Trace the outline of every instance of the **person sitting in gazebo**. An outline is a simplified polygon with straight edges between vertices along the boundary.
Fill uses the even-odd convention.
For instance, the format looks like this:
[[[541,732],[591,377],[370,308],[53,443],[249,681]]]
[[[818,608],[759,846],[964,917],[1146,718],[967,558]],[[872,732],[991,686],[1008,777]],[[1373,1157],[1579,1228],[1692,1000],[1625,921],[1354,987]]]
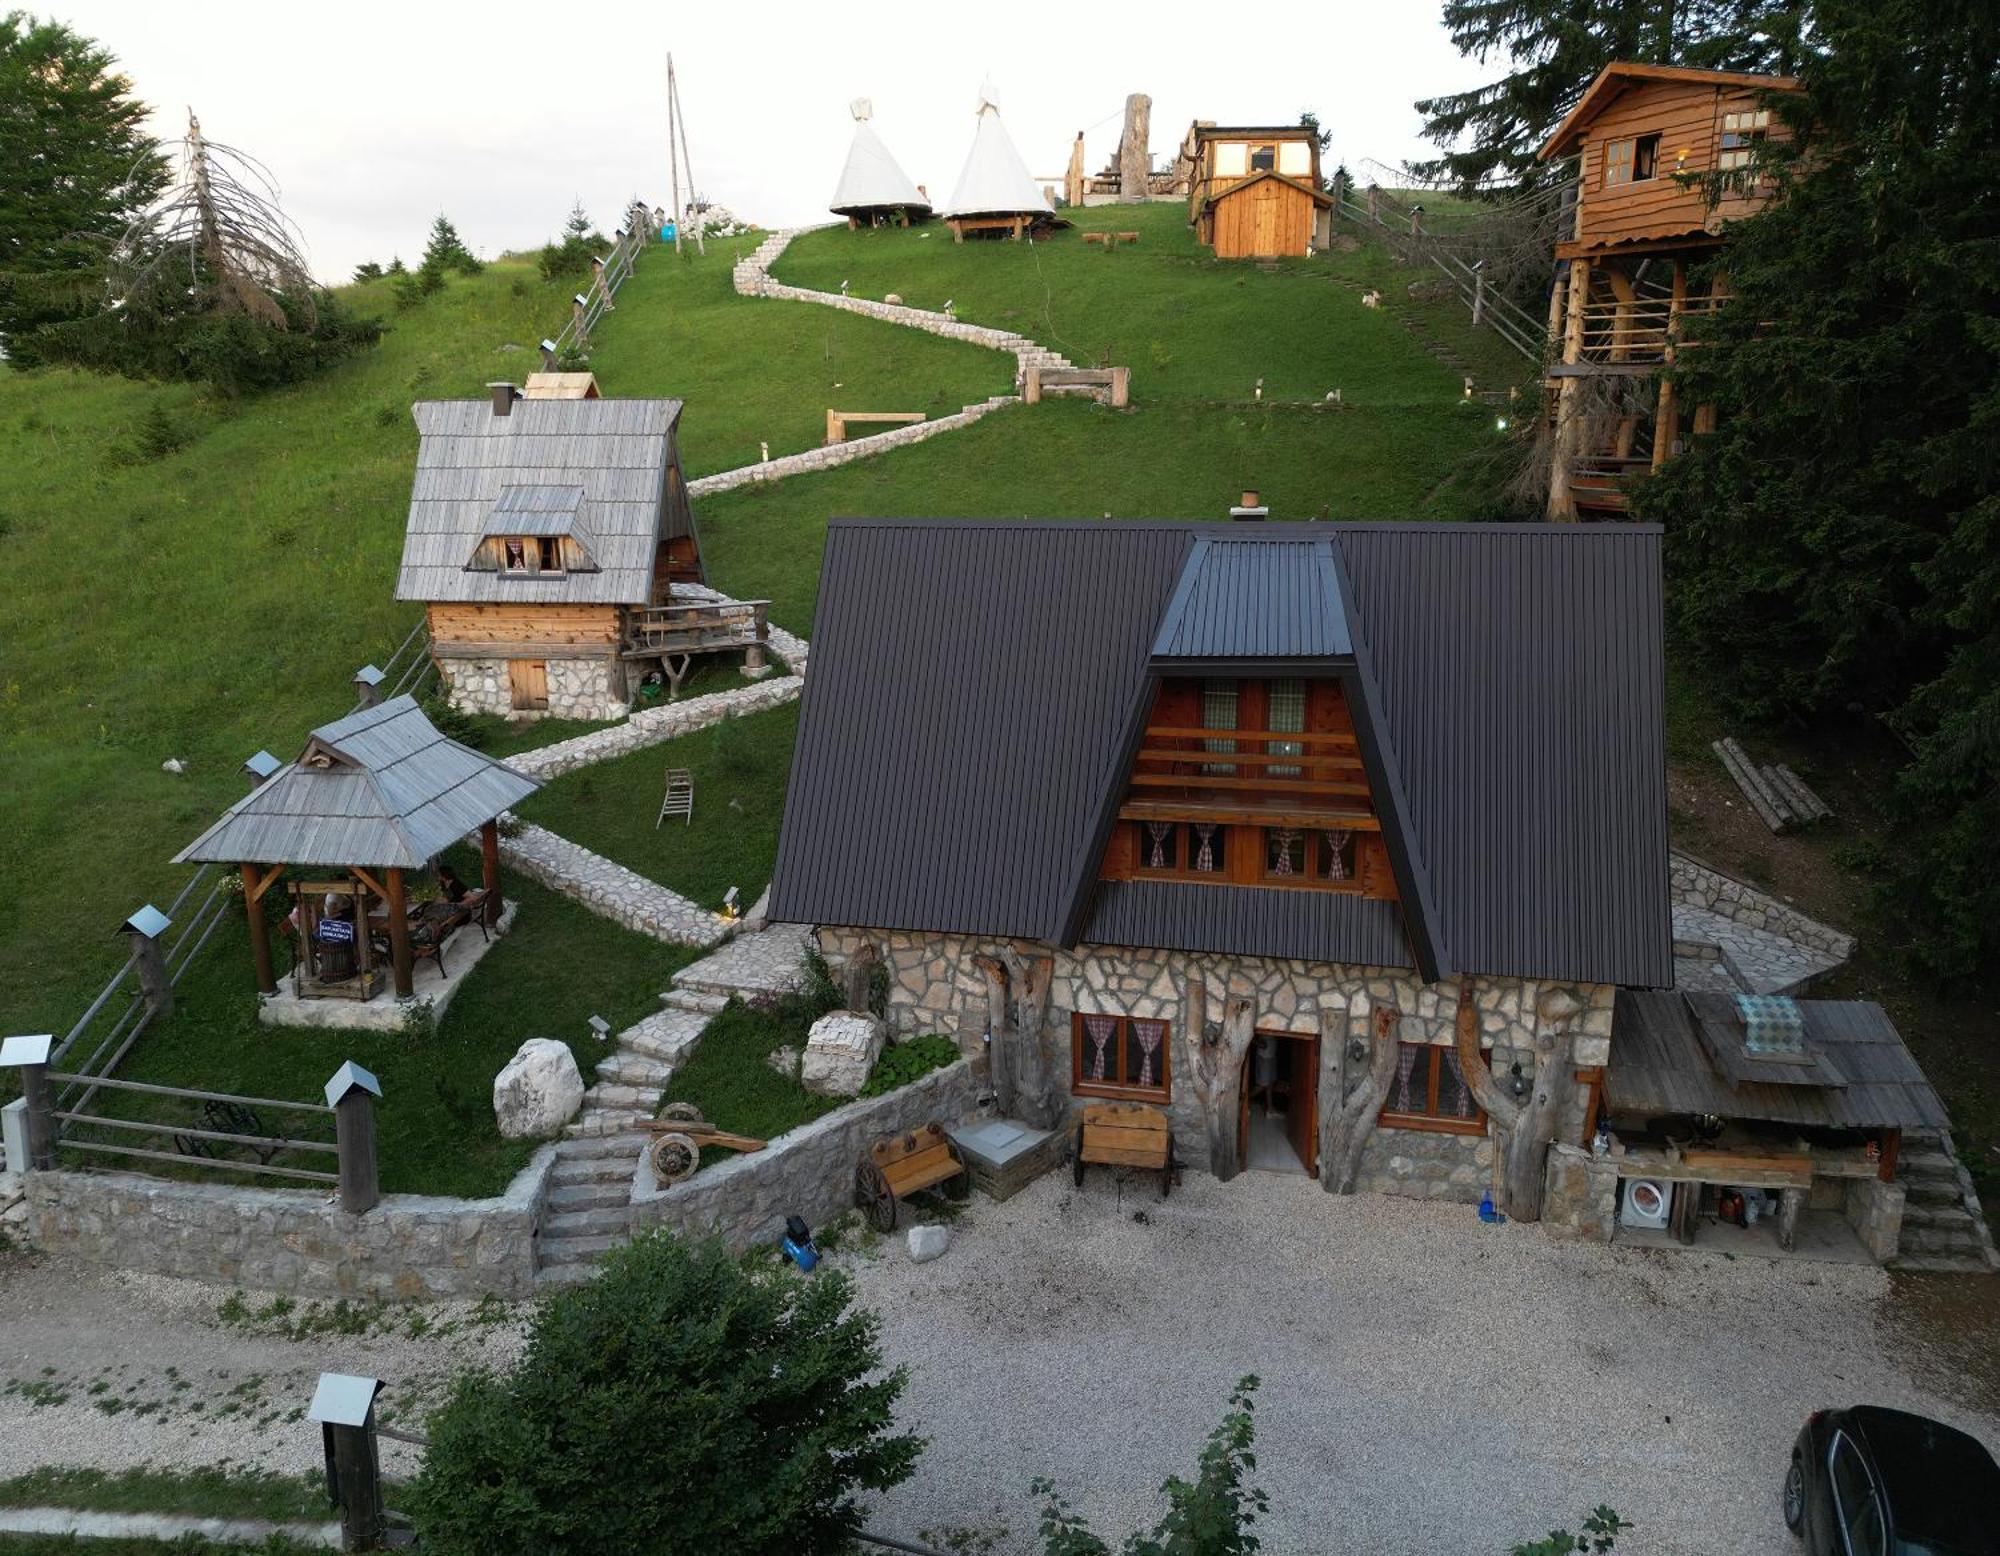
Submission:
[[[440,861],[436,868],[436,876],[441,894],[448,903],[457,904],[464,900],[470,889],[457,874],[449,863]]]

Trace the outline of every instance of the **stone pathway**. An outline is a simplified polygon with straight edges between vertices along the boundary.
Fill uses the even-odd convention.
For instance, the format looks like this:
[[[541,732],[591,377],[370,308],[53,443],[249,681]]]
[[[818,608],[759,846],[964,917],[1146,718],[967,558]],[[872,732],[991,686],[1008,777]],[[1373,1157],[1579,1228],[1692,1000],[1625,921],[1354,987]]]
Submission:
[[[679,737],[730,719],[766,711],[797,699],[804,685],[800,675],[794,674],[639,710],[621,722],[570,739],[519,753],[507,759],[509,765],[529,776],[544,780]],[[803,640],[784,634],[803,662],[806,645]],[[773,651],[790,660],[777,642],[774,628]]]
[[[706,947],[720,943],[729,933],[729,925],[712,912],[633,871],[541,827],[523,823],[516,834],[500,838],[501,857],[507,864],[547,887],[628,928],[667,943]]]
[[[1815,980],[1841,965],[1847,958],[1800,944],[1777,931],[1751,927],[1711,910],[1677,902],[1673,910],[1674,937],[1678,954],[1684,947],[1696,953],[1691,956],[1676,954],[1676,971],[1688,975],[1676,981],[1679,988],[1767,994],[1803,993]]]
[[[734,995],[757,996],[796,988],[803,979],[808,927],[776,925],[734,938],[714,954],[674,974],[673,987],[661,994],[662,1009],[618,1033],[611,1053],[596,1066],[598,1082],[586,1092],[580,1117],[566,1127],[551,1171],[548,1201],[536,1238],[537,1284],[545,1287],[574,1284],[590,1278],[601,1255],[630,1234],[632,1190],[645,1169],[643,1158],[649,1138],[641,1126],[657,1112],[666,1085],[697,1045],[710,1020]]]

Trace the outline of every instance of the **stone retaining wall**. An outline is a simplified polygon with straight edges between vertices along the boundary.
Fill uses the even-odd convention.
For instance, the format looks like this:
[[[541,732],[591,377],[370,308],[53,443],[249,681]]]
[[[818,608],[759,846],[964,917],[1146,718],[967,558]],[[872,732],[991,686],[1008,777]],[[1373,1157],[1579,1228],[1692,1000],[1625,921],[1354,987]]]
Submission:
[[[855,440],[793,454],[692,480],[687,484],[691,497],[700,498],[750,485],[836,467],[933,438],[945,432],[969,426],[1001,407],[1019,403],[1019,396],[1001,395],[962,408],[959,412],[918,423],[901,426]]]
[[[1677,852],[1670,853],[1670,892],[1673,903],[1707,910],[1749,928],[1766,931],[1843,962],[1853,953],[1855,938],[1812,919],[1761,890]]]
[[[693,732],[729,719],[769,710],[799,697],[803,682],[799,675],[772,678],[730,691],[712,693],[637,711],[617,725],[507,757],[508,765],[530,776],[544,780]]]
[[[973,1113],[988,1082],[984,1058],[961,1060],[887,1096],[856,1102],[776,1138],[761,1152],[737,1156],[703,1169],[692,1179],[660,1191],[642,1164],[636,1175],[632,1215],[634,1231],[660,1225],[688,1233],[718,1229],[734,1250],[778,1241],[787,1215],[797,1214],[816,1229],[853,1207],[856,1159],[877,1138],[914,1129],[934,1119],[950,1124]]]
[[[389,1300],[478,1296],[527,1297],[534,1293],[534,1231],[541,1214],[556,1147],[542,1146],[500,1197],[480,1200],[390,1194],[364,1216],[349,1215],[321,1191],[253,1188],[163,1180],[137,1174],[54,1171],[24,1175],[28,1237],[37,1247],[102,1266],[305,1296]]]
[[[500,853],[505,862],[528,877],[626,927],[667,943],[705,947],[721,943],[730,930],[714,913],[627,868],[543,828],[523,824],[515,834],[500,838]]]

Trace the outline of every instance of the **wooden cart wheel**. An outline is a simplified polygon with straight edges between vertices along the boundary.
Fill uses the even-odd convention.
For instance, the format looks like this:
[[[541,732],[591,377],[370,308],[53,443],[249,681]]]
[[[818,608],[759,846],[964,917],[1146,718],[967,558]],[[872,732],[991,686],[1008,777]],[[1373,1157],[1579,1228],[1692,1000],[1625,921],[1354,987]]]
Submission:
[[[667,1104],[657,1116],[662,1120],[678,1122],[702,1122],[702,1114],[697,1106],[688,1102],[682,1101]]]
[[[699,1165],[699,1147],[692,1137],[678,1133],[667,1133],[658,1137],[650,1149],[651,1166],[659,1184],[664,1187],[683,1181],[693,1176]]]
[[[856,1174],[855,1203],[861,1208],[876,1231],[886,1234],[895,1230],[898,1214],[897,1202],[884,1173],[869,1156],[864,1155],[858,1161]]]
[[[1083,1154],[1084,1126],[1078,1123],[1072,1150],[1073,1177],[1075,1186],[1079,1188],[1083,1185],[1085,1174],[1085,1163]]]

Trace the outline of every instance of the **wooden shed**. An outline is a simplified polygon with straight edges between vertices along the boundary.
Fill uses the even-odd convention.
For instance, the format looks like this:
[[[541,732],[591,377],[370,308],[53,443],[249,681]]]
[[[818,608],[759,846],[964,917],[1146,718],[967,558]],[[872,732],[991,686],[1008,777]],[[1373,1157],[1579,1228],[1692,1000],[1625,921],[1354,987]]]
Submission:
[[[1313,251],[1320,212],[1332,210],[1333,197],[1281,174],[1267,171],[1232,185],[1207,201],[1196,218],[1197,237],[1221,259],[1303,256]]]

